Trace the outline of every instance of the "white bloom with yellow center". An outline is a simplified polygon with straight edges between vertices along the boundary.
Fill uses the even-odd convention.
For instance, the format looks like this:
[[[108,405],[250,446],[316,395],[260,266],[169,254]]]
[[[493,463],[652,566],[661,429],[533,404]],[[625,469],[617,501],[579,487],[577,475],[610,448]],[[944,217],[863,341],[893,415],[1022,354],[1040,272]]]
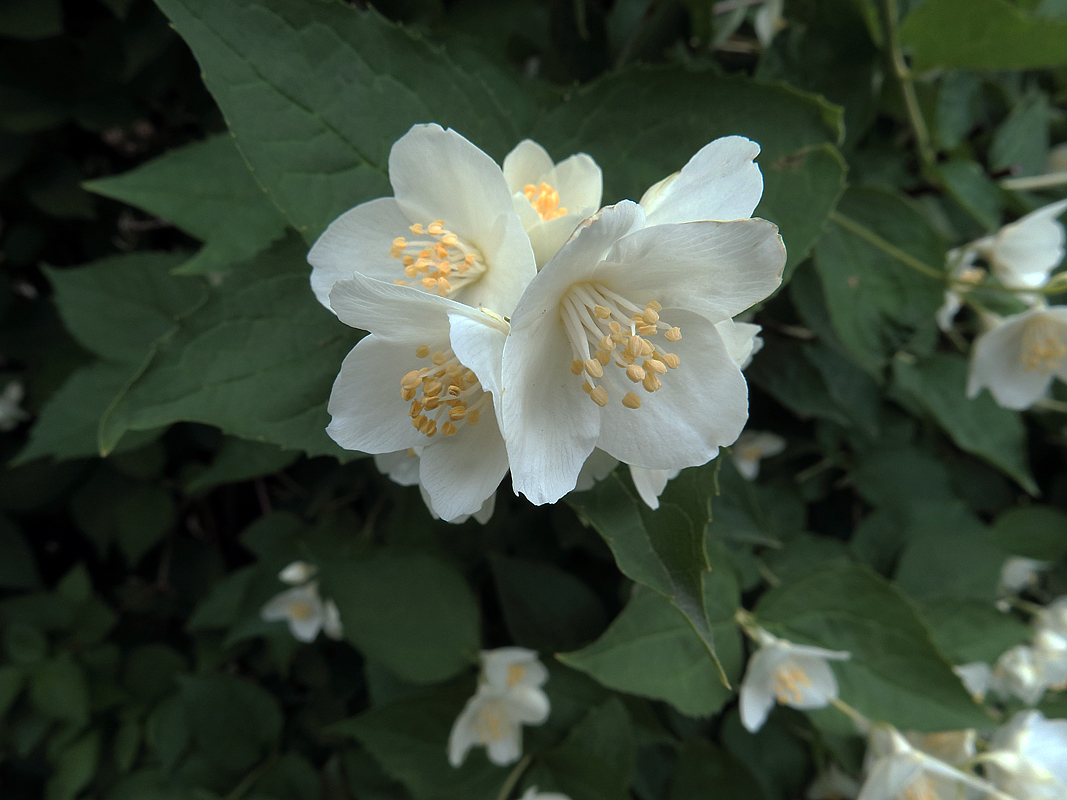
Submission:
[[[527,139],[519,143],[503,161],[503,173],[513,198],[514,206],[530,238],[538,269],[549,261],[573,232],[579,223],[597,211],[600,206],[602,191],[602,172],[594,160],[584,153],[575,154],[555,165],[543,146]]]
[[[321,629],[329,638],[340,639],[343,635],[339,612],[332,600],[322,601],[315,581],[287,590],[277,595],[265,604],[261,610],[261,618],[266,621],[286,621],[294,638],[304,643],[313,642]]]
[[[624,463],[652,470],[675,470],[707,462],[738,436],[747,418],[747,384],[717,326],[769,295],[780,283],[786,253],[775,225],[760,219],[646,226],[645,210],[637,204],[625,200],[588,220],[531,282],[513,314],[503,357],[505,388],[500,406],[515,490],[537,504],[554,502],[574,488],[581,468],[596,446]]]
[[[992,740],[990,749],[983,757],[991,779],[1000,789],[1021,800],[1064,800],[1067,796],[1067,719],[1048,720],[1039,711],[1031,710],[1017,713],[1009,723],[996,732]]]
[[[759,473],[761,459],[770,457],[780,454],[786,448],[786,439],[774,433],[763,431],[743,431],[731,448],[731,457],[735,466],[740,474],[748,480],[755,480]]]
[[[356,273],[390,283],[404,284],[475,307],[487,307],[503,314],[509,313],[536,270],[530,240],[516,211],[501,168],[486,154],[455,131],[432,124],[416,125],[393,145],[389,159],[389,174],[395,197],[378,198],[355,207],[330,224],[309,252],[308,259],[313,266],[310,285],[321,303],[329,308],[329,293],[338,280],[353,278]]]
[[[546,721],[550,712],[549,698],[541,688],[548,678],[548,672],[534,651],[518,647],[507,647],[481,653],[482,667],[477,690],[456,720],[450,733],[448,745],[448,757],[451,765],[458,768],[463,762],[472,746],[486,746],[489,761],[504,766],[519,760],[522,754],[522,725],[539,725]]]
[[[812,709],[825,707],[838,696],[838,683],[827,661],[850,659],[851,653],[795,644],[774,636],[763,630],[758,630],[756,634],[760,646],[750,660],[740,689],[740,710],[742,725],[751,732],[759,731],[776,702],[799,709]]]
[[[868,742],[867,777],[857,800],[957,800],[969,788],[985,795],[999,796],[995,787],[971,774],[956,768],[912,746],[899,731],[887,725],[878,725],[872,731]]]
[[[499,393],[501,356],[509,325],[497,315],[414,289],[357,276],[336,283],[329,297],[340,321],[369,332],[346,357],[331,392],[328,408],[332,420],[326,431],[341,447],[373,454],[395,453],[413,448],[419,453],[419,485],[429,494],[432,509],[445,521],[479,513],[508,470],[507,454],[494,411],[492,396]]]
[[[420,483],[419,477],[420,467],[419,448],[410,448],[403,451],[374,455],[373,459],[379,472],[389,476],[393,481],[402,486],[418,486],[422,498],[431,515],[436,519],[441,519],[440,515],[434,510],[429,494]],[[484,501],[482,508],[473,514],[460,516],[445,521],[454,524],[461,524],[472,518],[481,524],[486,524],[493,515],[495,508],[496,493],[495,492]]]
[[[1057,218],[1067,210],[1067,200],[1061,200],[1036,210],[1014,222],[1004,226],[992,235],[978,240],[967,246],[983,256],[998,279],[1007,287],[1018,289],[1039,288],[1047,281],[1052,270],[1063,260],[1067,235],[1064,226]]]
[[[976,339],[972,352],[967,393],[972,399],[984,388],[988,388],[998,405],[1017,410],[1027,409],[1046,394],[1054,377],[1067,381],[1067,306],[1039,307],[1008,317]]]

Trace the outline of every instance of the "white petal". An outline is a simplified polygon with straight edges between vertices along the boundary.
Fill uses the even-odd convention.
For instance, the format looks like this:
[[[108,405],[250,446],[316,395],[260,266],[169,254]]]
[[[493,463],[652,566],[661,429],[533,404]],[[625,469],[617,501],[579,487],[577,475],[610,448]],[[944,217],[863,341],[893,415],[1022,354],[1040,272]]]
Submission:
[[[1034,324],[1038,315],[1045,316],[1049,314],[1049,310],[1035,309],[1009,318],[997,327],[980,335],[973,345],[967,393],[969,397],[975,397],[983,387],[987,387],[1001,406],[1018,410],[1029,408],[1034,402],[1045,394],[1053,378],[1039,369],[1027,370],[1022,359],[1024,351],[1024,337],[1029,326]]]
[[[739,708],[743,726],[749,731],[754,733],[762,727],[771,709],[776,704],[776,697],[773,685],[775,672],[784,657],[781,648],[764,646],[758,649],[750,659],[740,688],[739,697],[740,704]]]
[[[507,766],[519,760],[522,755],[522,736],[521,725],[506,725],[499,737],[487,743],[487,753],[490,761],[499,766]]]
[[[427,438],[413,427],[408,412],[410,405],[401,398],[400,382],[404,375],[419,364],[410,345],[387,342],[374,335],[363,338],[344,360],[330,395],[328,410],[333,418],[326,431],[342,448],[371,453],[388,453],[426,445]]]
[[[463,365],[474,371],[485,391],[493,392],[495,402],[500,395],[502,387],[501,374],[504,347],[509,329],[507,323],[502,320],[496,320],[484,313],[476,317],[467,312],[453,311],[449,315],[451,345],[457,357]]]
[[[432,445],[423,450],[420,459],[420,483],[430,496],[433,509],[443,520],[452,520],[460,516],[478,513],[487,499],[495,492],[508,469],[508,456],[492,407],[488,404],[482,408],[479,422],[474,426],[463,424],[455,435],[447,437],[435,436]]]
[[[664,490],[668,482],[679,474],[680,470],[671,469],[666,470],[647,469],[630,465],[631,476],[638,494],[648,507],[654,510],[659,508],[659,497]]]
[[[278,575],[279,579],[285,583],[292,585],[299,585],[304,583],[311,579],[317,571],[317,568],[313,565],[303,561],[295,561],[284,568]]]
[[[331,598],[323,603],[323,631],[329,638],[340,641],[343,637],[343,627],[338,607]]]
[[[527,223],[527,233],[533,248],[538,269],[543,268],[558,252],[574,233],[577,228],[589,215],[569,214],[552,220],[541,220],[539,216],[532,224]],[[523,197],[523,202],[529,204]]]
[[[790,661],[801,669],[810,684],[799,686],[800,699],[792,699],[787,702],[789,706],[800,709],[812,709],[825,707],[838,696],[838,686],[835,675],[825,659],[813,657],[804,657],[794,656]]]
[[[502,647],[492,650],[482,651],[483,677],[487,685],[502,692],[519,683],[536,687],[544,684],[548,678],[547,670],[539,660],[537,651],[520,647]]]
[[[700,314],[714,323],[731,318],[770,295],[780,284],[786,257],[785,248],[776,226],[760,218],[730,222],[698,222],[647,227],[617,241],[605,261],[591,277],[638,305],[654,300],[667,307],[685,308]]]
[[[618,465],[618,460],[598,449],[594,449],[584,464],[576,482],[575,491],[586,491],[593,488],[595,484],[611,473]]]
[[[730,320],[724,320],[715,324],[732,358],[742,371],[750,364],[753,356],[762,348],[763,340],[757,335],[762,329],[760,325]]]
[[[448,743],[448,758],[451,766],[458,767],[463,763],[471,747],[479,743],[479,737],[475,728],[474,722],[485,700],[484,696],[480,693],[476,693],[468,701],[454,723],[450,732]]]
[[[921,776],[922,769],[919,764],[912,760],[889,756],[876,762],[870,771],[857,800],[896,800],[915,779]]]
[[[512,319],[512,332],[505,345],[503,373],[509,380],[502,397],[503,431],[510,463],[514,490],[538,505],[555,502],[575,487],[581,468],[594,448],[599,432],[598,408],[582,391],[577,379],[570,371],[571,348],[559,317],[557,297],[555,302],[539,314],[524,314],[522,302]],[[546,274],[547,266],[534,281]],[[538,310],[532,303],[527,308]]]
[[[982,699],[988,691],[992,682],[992,669],[990,665],[982,662],[975,662],[953,667],[954,671],[970,694],[978,699]]]
[[[290,631],[294,638],[301,642],[308,643],[313,642],[322,628],[324,620],[320,606],[318,613],[305,619],[290,618],[288,622]]]
[[[394,238],[408,234],[408,228],[411,223],[398,206],[394,198],[380,198],[359,205],[343,214],[331,223],[315,243],[308,254],[308,261],[312,264],[311,283],[312,289],[320,303],[332,310],[329,300],[330,291],[338,280],[351,279],[356,272],[390,283],[405,276],[400,261],[390,257],[390,249]]]
[[[1020,288],[1038,287],[1044,283],[1052,269],[1062,261],[1064,254],[1064,243],[1067,236],[1063,224],[1056,219],[1067,209],[1067,200],[1062,200],[1037,210],[1004,227],[995,235],[993,243],[987,254],[998,277],[1009,287]]]
[[[486,499],[480,510],[471,516],[480,524],[484,525],[488,523],[494,512],[496,499],[495,491],[490,497]]]
[[[544,147],[530,139],[526,139],[521,142],[505,157],[502,170],[509,190],[512,194],[523,192],[525,186],[530,184],[537,185],[545,175],[549,173],[554,167],[554,162]]]
[[[763,192],[762,174],[753,159],[761,152],[758,144],[742,136],[729,136],[717,139],[706,145],[694,155],[681,171],[650,188],[641,199],[641,204],[647,210],[649,226],[697,220],[733,220],[750,218]]]
[[[521,685],[517,685],[505,695],[508,712],[512,719],[525,724],[538,725],[546,721],[550,713],[550,702],[546,693],[542,689]]]
[[[537,272],[536,262],[529,237],[519,216],[512,211],[508,215],[499,217],[486,234],[480,247],[488,267],[480,279],[460,289],[454,296],[456,300],[472,307],[489,309],[503,316],[509,316],[529,283]]]
[[[402,486],[410,486],[417,485],[419,480],[419,455],[412,449],[374,455],[374,463],[379,472],[387,475],[396,483]]]
[[[560,193],[561,206],[566,207],[570,216],[587,217],[600,207],[602,196],[602,171],[593,159],[585,153],[575,154],[560,162],[547,176],[547,182]]]
[[[959,311],[962,307],[962,303],[959,293],[948,289],[945,293],[943,305],[939,309],[936,314],[937,323],[940,330],[947,332],[952,326],[954,320]]]
[[[611,366],[600,381],[608,391],[610,403],[599,411],[602,421],[597,446],[621,461],[650,469],[669,470],[704,464],[718,454],[719,447],[731,444],[741,432],[748,417],[748,394],[745,379],[729,355],[715,327],[696,314],[664,306],[660,318],[680,327],[684,336],[680,342],[670,343],[671,351],[680,358],[680,366],[662,376],[662,387],[654,393],[645,392],[638,384],[631,384],[620,371]],[[643,403],[639,409],[630,409],[621,404],[622,395],[634,388]],[[580,399],[587,405],[597,407],[585,396]]]

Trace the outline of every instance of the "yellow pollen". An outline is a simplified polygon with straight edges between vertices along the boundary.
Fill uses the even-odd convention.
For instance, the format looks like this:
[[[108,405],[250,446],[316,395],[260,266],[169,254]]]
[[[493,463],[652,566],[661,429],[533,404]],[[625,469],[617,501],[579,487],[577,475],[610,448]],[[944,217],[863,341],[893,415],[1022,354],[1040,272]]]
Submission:
[[[1067,347],[1061,337],[1063,332],[1048,322],[1038,317],[1028,323],[1023,333],[1020,359],[1027,372],[1039,371],[1044,374],[1050,374],[1060,369],[1067,354]]]
[[[647,372],[642,382],[643,388],[648,392],[654,392],[661,388],[662,384],[661,382],[655,374],[651,372]]]
[[[665,338],[669,341],[674,342],[680,341],[682,337],[680,329],[677,327],[673,327],[664,333]]]
[[[643,381],[646,375],[645,369],[636,364],[627,365],[625,372],[630,381],[637,383]]]
[[[442,436],[446,437],[454,435],[458,429],[450,420],[442,426],[441,430]]]
[[[590,391],[589,394],[591,398],[598,406],[603,407],[607,405],[609,401],[608,393],[603,387],[597,386]]]
[[[594,358],[584,361],[584,366],[585,370],[591,377],[598,378],[603,376],[603,368],[600,362]]]
[[[594,356],[601,366],[607,366],[611,360],[611,354],[609,349],[608,351],[602,350],[597,350],[594,354]]]
[[[580,375],[584,370],[584,362],[576,359],[571,361],[570,371],[575,375]]]
[[[510,689],[522,679],[526,672],[526,668],[519,664],[512,664],[508,666],[507,681],[507,685]]]
[[[669,369],[677,369],[680,365],[680,358],[675,354],[668,353],[666,354],[661,354],[660,358]]]
[[[622,399],[622,404],[626,407],[632,409],[640,408],[641,404],[640,398],[634,392],[627,392]]]
[[[542,182],[538,187],[530,183],[524,187],[524,195],[541,218],[546,221],[564,217],[567,213],[567,208],[559,207],[560,199],[559,193],[546,183]]]
[[[904,789],[903,796],[906,800],[938,800],[938,795],[933,785],[930,780],[923,776],[920,776]]]
[[[646,359],[642,365],[645,369],[653,372],[658,375],[662,375],[666,373],[667,369],[666,365],[662,362],[654,358],[652,359]]]
[[[466,418],[467,425],[473,426],[477,425],[480,418],[480,411],[476,409],[469,412]]]
[[[409,229],[414,236],[427,238],[409,240],[404,237],[397,237],[392,241],[389,252],[390,257],[400,260],[406,278],[419,281],[417,285],[440,296],[448,296],[463,286],[479,279],[486,270],[481,254],[474,246],[464,241],[455,233],[447,230],[443,220],[436,220],[425,226],[419,223],[412,224]]]
[[[804,671],[793,664],[785,664],[776,671],[772,687],[777,697],[778,702],[783,704],[800,703],[803,699],[803,688],[812,686],[810,680]]]
[[[606,319],[610,318],[611,314],[610,309],[604,306],[596,305],[594,308],[594,313],[598,319]]]
[[[508,716],[499,699],[487,703],[482,707],[474,722],[473,726],[478,737],[480,743],[487,744],[501,740],[507,733]]]
[[[474,372],[460,363],[452,350],[433,350],[428,343],[416,346],[415,355],[421,359],[430,358],[432,365],[408,372],[401,378],[401,397],[411,403],[408,413],[415,428],[431,439],[439,430],[444,437],[456,435],[462,424],[477,424],[480,407],[491,400],[489,395],[484,392]]]
[[[427,344],[421,344],[416,349],[416,357],[421,359],[427,357],[430,353],[430,346]]]
[[[310,603],[301,601],[292,603],[288,609],[290,618],[296,621],[305,621],[311,618],[314,613],[314,609]]]

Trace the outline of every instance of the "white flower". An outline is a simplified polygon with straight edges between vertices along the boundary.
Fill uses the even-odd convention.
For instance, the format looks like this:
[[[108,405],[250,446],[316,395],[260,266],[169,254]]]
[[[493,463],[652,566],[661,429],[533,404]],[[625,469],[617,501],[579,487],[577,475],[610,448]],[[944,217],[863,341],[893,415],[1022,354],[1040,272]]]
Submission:
[[[348,211],[331,224],[312,248],[307,258],[312,265],[311,286],[320,302],[329,308],[329,293],[336,282],[359,273],[388,283],[399,282],[476,307],[483,307],[508,315],[536,270],[531,243],[517,213],[501,169],[491,158],[459,134],[434,124],[416,125],[393,145],[389,159],[389,175],[395,196],[368,201]]]
[[[954,666],[953,670],[970,694],[979,702],[983,700],[993,683],[993,671],[989,664],[981,662],[974,662],[966,664]]]
[[[295,561],[284,568],[278,575],[279,579],[285,583],[292,585],[297,585],[304,584],[316,574],[317,568],[313,565],[303,561]]]
[[[440,519],[440,515],[434,510],[429,493],[419,482],[420,463],[419,448],[409,448],[403,451],[374,455],[374,462],[379,471],[387,475],[395,482],[402,486],[418,486],[422,499],[433,518]],[[472,518],[481,524],[487,523],[495,510],[496,494],[495,490],[484,502],[478,511],[469,515],[465,514],[445,521],[454,524],[461,524]]]
[[[1038,613],[1036,621],[1036,626],[1039,631],[1054,633],[1067,638],[1067,596],[1061,596],[1049,604]]]
[[[470,748],[476,745],[486,746],[490,762],[503,766],[518,761],[522,754],[522,724],[539,725],[548,718],[550,711],[549,699],[541,688],[548,678],[548,673],[534,651],[516,646],[481,652],[482,668],[478,688],[456,720],[450,733],[448,745],[448,756],[451,766],[458,767],[463,763]]]
[[[860,782],[846,773],[835,763],[831,762],[827,770],[821,772],[808,788],[805,794],[806,800],[855,800],[860,790]]]
[[[992,781],[1002,790],[1021,800],[1064,800],[1067,796],[1067,720],[1048,720],[1039,711],[1031,710],[1017,713],[1009,723],[996,732],[991,743],[991,750],[983,756]]]
[[[428,492],[433,510],[445,521],[478,513],[508,470],[507,456],[490,396],[499,392],[501,355],[508,330],[507,323],[495,315],[439,296],[358,276],[335,283],[330,300],[341,322],[370,331],[346,357],[332,389],[328,410],[333,418],[326,432],[342,447],[374,454],[393,453],[415,447],[419,454],[419,484]]]
[[[287,590],[277,595],[265,604],[261,610],[261,617],[266,621],[286,621],[294,638],[305,643],[314,641],[321,629],[331,638],[338,639],[343,635],[339,613],[334,603],[328,600],[324,605],[319,594],[317,583],[312,582],[305,585]]]
[[[838,696],[838,683],[827,660],[848,660],[851,653],[795,644],[775,637],[760,629],[757,634],[760,646],[750,660],[740,690],[740,711],[742,723],[751,733],[760,730],[775,702],[801,709],[824,708]]]
[[[950,276],[957,288],[946,289],[944,303],[938,311],[936,317],[939,328],[944,331],[948,331],[952,326],[953,320],[962,306],[961,294],[971,285],[977,285],[986,274],[986,270],[973,266],[979,253],[972,247],[950,249],[946,257],[949,268]]]
[[[1015,556],[1007,558],[1001,568],[998,590],[999,594],[1016,594],[1036,584],[1038,580],[1038,573],[1047,569],[1052,565],[1048,562],[1022,557]]]
[[[968,762],[975,757],[977,751],[976,744],[976,731],[972,729],[967,730],[935,732],[931,733],[908,733],[905,737],[910,744],[923,752],[948,764],[956,766]]]
[[[1051,272],[1064,258],[1064,246],[1067,235],[1063,224],[1056,219],[1067,209],[1067,200],[1061,200],[1036,210],[1014,222],[1004,226],[992,235],[978,240],[967,246],[974,249],[985,258],[993,272],[1006,287],[1019,289],[1039,288],[1046,282]]]
[[[731,457],[735,466],[740,474],[748,480],[753,480],[758,476],[760,468],[760,461],[764,458],[775,456],[782,452],[786,446],[786,440],[775,433],[760,431],[743,431],[731,448]]]
[[[0,396],[0,431],[9,431],[14,429],[23,421],[28,419],[30,415],[18,406],[25,395],[21,382],[12,380],[8,382]]]
[[[626,200],[588,220],[531,282],[513,314],[502,363],[507,385],[500,405],[515,489],[536,504],[554,502],[574,488],[583,464],[596,446],[623,462],[648,469],[671,470],[705,463],[739,435],[747,416],[747,384],[716,326],[769,295],[779,284],[786,253],[775,226],[761,219],[647,226],[643,208]],[[682,202],[677,194],[665,198],[657,208],[665,214]]]
[[[1007,318],[998,325],[977,338],[972,352],[967,394],[975,398],[983,387],[988,388],[998,405],[1017,410],[1027,409],[1047,393],[1054,376],[1067,381],[1067,306],[1044,307],[1040,306]]]
[[[1027,645],[1017,645],[1006,652],[999,658],[993,670],[991,688],[1003,697],[1018,697],[1028,705],[1035,705],[1051,685],[1043,671],[1040,655],[1035,649]]]
[[[758,39],[763,47],[768,47],[776,35],[785,25],[782,15],[784,0],[765,0],[757,13],[753,24]]]
[[[758,144],[742,136],[727,136],[714,140],[698,151],[682,169],[656,183],[645,192],[639,203],[645,210],[647,226],[706,220],[724,221],[750,218],[761,197],[763,189],[762,175],[754,160],[761,150]]]
[[[521,800],[570,800],[569,796],[559,793],[553,793],[539,792],[536,786],[532,786],[527,789],[522,796]]]
[[[957,800],[961,795],[961,791],[965,786],[986,793],[996,794],[995,787],[968,773],[963,772],[915,748],[895,729],[887,725],[878,725],[872,730],[868,745],[868,775],[857,800]]]
[[[538,269],[547,263],[555,254],[581,221],[595,213],[600,206],[602,191],[602,172],[594,160],[584,153],[575,154],[555,165],[544,147],[528,139],[519,143],[503,161],[503,173],[514,202],[514,206],[530,238]]]

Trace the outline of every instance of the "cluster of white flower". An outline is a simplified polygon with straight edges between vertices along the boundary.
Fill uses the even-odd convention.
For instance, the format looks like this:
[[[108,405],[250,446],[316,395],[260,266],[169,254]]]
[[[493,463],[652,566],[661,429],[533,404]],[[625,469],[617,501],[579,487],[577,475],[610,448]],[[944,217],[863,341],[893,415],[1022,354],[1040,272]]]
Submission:
[[[1048,306],[1041,292],[1048,284],[1052,271],[1063,260],[1067,233],[1057,218],[1067,210],[1067,199],[1041,208],[987,236],[949,252],[950,275],[954,282],[938,315],[938,323],[944,331],[950,328],[967,292],[990,272],[998,282],[1030,307],[1023,312],[1004,317],[979,309],[985,330],[974,342],[967,394],[973,398],[986,387],[999,405],[1016,410],[1027,409],[1047,394],[1054,376],[1067,381],[1067,306]],[[980,258],[988,269],[974,266]]]
[[[286,621],[294,638],[305,643],[314,641],[321,629],[329,638],[340,640],[343,636],[343,629],[338,608],[332,599],[323,600],[320,595],[317,582],[313,579],[318,570],[315,566],[302,561],[296,561],[284,568],[278,576],[281,581],[293,587],[278,594],[265,604],[261,610],[261,618],[266,621]]]
[[[670,477],[682,468],[703,464],[737,439],[748,417],[747,386],[740,369],[755,351],[758,326],[732,320],[779,287],[786,251],[774,224],[750,217],[763,192],[757,144],[740,136],[723,137],[705,146],[679,171],[651,187],[637,203],[628,200],[600,209],[602,172],[590,157],[579,153],[555,165],[543,147],[525,140],[505,159],[503,168],[455,131],[418,124],[392,147],[388,170],[395,195],[358,205],[333,222],[309,252],[313,292],[342,322],[369,332],[345,359],[331,393],[329,434],[340,446],[386,457],[378,465],[402,483],[418,483],[434,514],[448,521],[491,515],[495,491],[510,468],[514,490],[538,504],[555,502],[613,459],[631,465],[641,495],[653,503]]]

